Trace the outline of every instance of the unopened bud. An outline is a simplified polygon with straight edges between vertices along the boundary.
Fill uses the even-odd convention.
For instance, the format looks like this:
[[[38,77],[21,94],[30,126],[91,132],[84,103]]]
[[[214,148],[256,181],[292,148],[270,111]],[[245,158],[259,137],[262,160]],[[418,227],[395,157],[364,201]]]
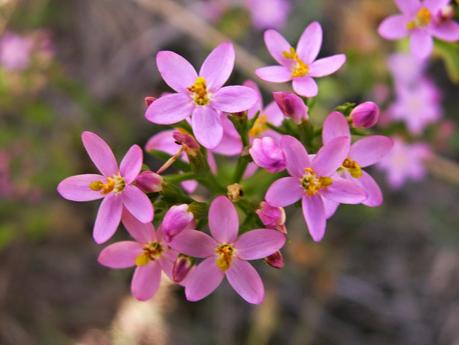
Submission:
[[[150,171],[142,171],[137,177],[135,181],[136,186],[140,188],[144,193],[149,193],[160,192],[162,188],[162,186],[163,178],[158,174],[154,172]]]
[[[144,98],[145,105],[148,107],[150,105],[156,100],[156,98],[152,96],[148,96]]]
[[[188,229],[192,229],[195,226],[193,213],[190,212],[187,204],[173,206],[167,211],[162,221],[161,228],[165,236],[166,241],[170,242],[174,237],[183,231]]]
[[[352,123],[352,126],[356,128],[369,128],[373,126],[377,123],[379,119],[380,111],[378,105],[373,102],[365,102],[360,104],[353,109],[350,114],[350,118]]]
[[[187,154],[195,155],[197,150],[199,150],[200,146],[194,137],[185,130],[183,129],[178,129],[173,132],[173,137],[175,141],[178,145],[182,145],[182,146]]]
[[[239,201],[243,194],[242,186],[240,184],[236,183],[232,184],[227,186],[227,196],[230,201],[235,202]]]
[[[252,147],[248,150],[251,156],[256,165],[267,170],[272,173],[276,173],[281,171],[286,168],[286,162],[284,153],[277,141],[271,137],[265,137],[261,138],[257,138],[253,140]]]
[[[300,97],[295,94],[291,92],[273,92],[273,97],[278,106],[282,112],[285,116],[291,118],[294,122],[298,124],[305,120],[309,119],[308,112],[308,108]]]
[[[266,263],[272,267],[278,269],[280,269],[284,267],[284,261],[282,253],[279,251],[278,251],[273,254],[265,258],[264,259],[265,263]]]
[[[192,268],[193,266],[193,260],[188,256],[181,254],[179,254],[173,266],[172,273],[172,277],[174,282],[179,283],[183,281],[186,277]]]
[[[259,208],[255,211],[264,225],[268,228],[277,230],[284,233],[287,233],[287,230],[285,226],[286,217],[285,210],[281,207],[275,207],[264,201],[262,201]]]

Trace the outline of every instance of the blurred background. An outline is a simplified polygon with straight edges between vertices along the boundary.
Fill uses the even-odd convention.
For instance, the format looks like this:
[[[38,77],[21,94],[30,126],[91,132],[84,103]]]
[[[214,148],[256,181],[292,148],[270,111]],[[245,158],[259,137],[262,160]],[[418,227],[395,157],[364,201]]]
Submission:
[[[427,174],[419,174],[397,186],[387,183],[384,169],[373,171],[384,189],[386,204],[376,209],[342,206],[330,221],[325,240],[315,245],[306,233],[303,217],[293,209],[289,214],[289,242],[283,250],[286,266],[280,271],[261,263],[257,266],[266,282],[266,300],[261,306],[249,306],[224,283],[213,295],[198,303],[185,302],[182,289],[165,282],[156,297],[150,302],[136,302],[129,294],[130,270],[108,270],[96,262],[99,249],[90,236],[98,203],[72,203],[57,196],[56,184],[69,175],[95,171],[81,144],[80,132],[91,129],[107,140],[119,158],[134,142],[143,146],[157,128],[143,118],[145,96],[156,96],[167,89],[156,70],[154,60],[157,50],[170,49],[179,52],[197,67],[216,43],[228,37],[240,46],[237,65],[231,81],[237,83],[254,78],[253,69],[271,61],[263,42],[263,31],[269,27],[278,29],[294,43],[308,23],[317,19],[324,27],[323,57],[343,51],[349,60],[339,74],[320,80],[320,91],[314,116],[323,117],[336,106],[347,101],[376,100],[388,110],[394,98],[392,77],[386,61],[391,53],[404,49],[403,43],[386,42],[376,34],[380,20],[397,11],[392,1],[356,0],[202,0],[0,0],[0,345],[100,345],[239,344],[346,345],[350,344],[459,345],[459,195],[457,167],[453,161],[459,159],[458,110],[459,48],[439,47],[425,72],[441,93],[441,119],[425,131],[422,140],[430,146],[432,160],[421,162]],[[271,87],[260,83],[268,102]],[[160,163],[149,157],[152,169]]]

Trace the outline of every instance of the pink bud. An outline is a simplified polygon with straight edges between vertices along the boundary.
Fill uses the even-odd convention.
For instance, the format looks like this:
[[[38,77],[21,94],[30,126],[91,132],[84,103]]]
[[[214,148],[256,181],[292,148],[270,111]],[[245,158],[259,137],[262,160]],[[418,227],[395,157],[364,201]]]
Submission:
[[[144,98],[145,105],[148,107],[150,105],[156,100],[156,98],[152,96],[148,96]]]
[[[286,168],[286,162],[285,158],[284,153],[280,146],[276,141],[276,140],[270,137],[264,137],[260,138],[257,138],[253,140],[252,146],[249,150],[249,152],[252,157],[254,161],[258,166],[267,170],[272,173],[280,172]]]
[[[163,178],[158,174],[154,172],[150,171],[142,171],[137,177],[135,181],[136,186],[140,188],[144,193],[148,193],[159,192],[162,190],[162,184]]]
[[[256,212],[263,224],[268,228],[275,229],[285,233],[287,232],[285,226],[286,217],[284,209],[280,207],[275,207],[264,201],[260,202],[260,208],[257,209]]]
[[[173,132],[173,137],[176,143],[180,145],[186,146],[187,149],[194,150],[198,150],[200,147],[198,143],[195,139],[194,137],[184,130],[180,129],[178,129]]]
[[[272,267],[278,269],[280,269],[284,267],[284,261],[283,256],[280,251],[278,251],[273,254],[265,258],[264,259],[265,262]]]
[[[377,123],[379,119],[380,111],[378,105],[373,102],[365,102],[360,104],[353,109],[350,114],[350,119],[351,117],[353,127],[358,128],[369,128],[373,126]]]
[[[192,259],[188,256],[181,254],[179,254],[173,266],[172,273],[172,277],[174,281],[174,282],[179,283],[183,281],[186,277],[192,268],[193,267],[193,263]]]
[[[286,116],[291,118],[296,123],[301,123],[302,120],[308,120],[308,108],[300,97],[295,94],[291,92],[273,92],[273,96],[275,101],[282,112]]]
[[[172,206],[168,211],[167,211],[162,222],[161,227],[167,241],[172,241],[173,237],[185,230],[193,228],[195,226],[193,213],[189,212],[189,206],[186,204]]]

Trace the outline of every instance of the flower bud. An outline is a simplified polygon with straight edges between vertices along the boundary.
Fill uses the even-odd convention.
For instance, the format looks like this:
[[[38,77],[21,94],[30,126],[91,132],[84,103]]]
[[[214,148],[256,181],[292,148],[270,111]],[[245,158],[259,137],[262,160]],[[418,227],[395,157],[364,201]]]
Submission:
[[[173,238],[175,236],[185,230],[190,229],[194,227],[194,218],[193,213],[190,212],[187,204],[173,206],[167,211],[162,221],[161,228],[165,236],[166,241],[170,242]]]
[[[273,96],[275,101],[282,112],[286,117],[290,117],[295,123],[299,124],[304,120],[308,120],[308,108],[300,97],[295,94],[291,92],[273,92]]]
[[[280,251],[278,251],[273,254],[265,258],[264,259],[265,263],[266,263],[272,267],[278,269],[280,269],[284,267],[284,261],[283,256]]]
[[[267,228],[279,230],[280,231],[286,233],[287,231],[285,226],[286,216],[284,209],[280,207],[275,207],[264,201],[260,202],[260,208],[257,209],[256,212],[262,222]]]
[[[188,256],[181,254],[179,255],[178,255],[172,269],[172,277],[174,282],[179,283],[183,281],[186,277],[192,268],[193,266],[193,260]]]
[[[145,105],[148,107],[150,105],[156,100],[156,98],[152,96],[148,96],[144,98]]]
[[[377,123],[379,119],[380,111],[378,105],[373,102],[364,102],[355,107],[351,112],[350,117],[352,122],[352,126],[356,128],[369,128],[373,126]]]
[[[154,172],[150,171],[142,171],[137,177],[135,181],[136,186],[140,188],[144,193],[148,193],[159,192],[162,190],[162,186],[163,178],[158,174]]]
[[[239,201],[243,194],[242,186],[238,183],[233,183],[235,184],[228,185],[227,188],[227,196],[230,201],[235,202]]]
[[[249,150],[250,156],[251,154],[253,160],[258,166],[267,170],[272,173],[280,172],[286,168],[286,162],[284,153],[280,146],[276,141],[276,140],[270,137],[263,137],[261,138],[257,138],[253,140],[252,146]]]
[[[190,154],[195,155],[196,151],[199,150],[200,146],[193,136],[190,134],[185,130],[181,129],[176,129],[173,133],[173,137],[176,143],[183,146],[186,153]]]

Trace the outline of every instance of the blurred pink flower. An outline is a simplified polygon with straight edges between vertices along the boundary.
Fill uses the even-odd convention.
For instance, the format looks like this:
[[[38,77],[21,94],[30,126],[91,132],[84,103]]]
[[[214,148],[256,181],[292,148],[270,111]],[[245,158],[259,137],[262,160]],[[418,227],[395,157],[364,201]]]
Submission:
[[[340,54],[316,60],[322,44],[322,28],[318,22],[312,22],[304,31],[300,38],[296,49],[290,46],[283,36],[274,30],[267,30],[264,37],[267,48],[271,55],[280,65],[274,66],[263,67],[256,70],[257,76],[263,80],[270,82],[279,83],[291,81],[294,91],[301,96],[310,97],[315,97],[318,93],[318,87],[313,77],[323,77],[332,74],[342,67],[346,59],[345,54]]]
[[[426,175],[425,161],[429,159],[432,153],[428,145],[420,142],[411,144],[406,143],[400,138],[393,138],[394,142],[393,148],[389,154],[380,161],[377,166],[382,170],[386,172],[389,185],[394,189],[398,189],[409,180],[418,181],[422,180]]]
[[[401,14],[391,16],[385,19],[380,25],[378,30],[380,35],[385,38],[391,40],[396,40],[408,36],[410,37],[410,47],[412,54],[419,58],[426,58],[431,54],[433,46],[433,37],[437,38],[441,40],[453,42],[459,40],[459,24],[450,19],[445,18],[441,16],[442,9],[449,4],[450,0],[395,0],[396,3],[401,12]]]
[[[93,232],[93,237],[97,243],[102,243],[110,239],[115,232],[120,222],[123,208],[127,210],[142,223],[152,222],[154,212],[152,204],[147,196],[137,187],[133,183],[141,171],[143,160],[143,153],[139,146],[133,145],[123,158],[119,167],[112,151],[106,142],[94,133],[86,131],[82,133],[83,144],[90,158],[102,174],[83,174],[69,177],[60,182],[57,188],[60,195],[66,199],[74,201],[90,201],[103,198],[97,216]]]
[[[271,29],[279,29],[283,27],[286,22],[288,18],[288,14],[290,9],[290,5],[289,0],[245,0],[245,5],[249,10],[251,15],[252,21],[255,27],[260,30]]]
[[[131,283],[131,291],[134,297],[139,300],[144,301],[153,297],[159,287],[161,279],[161,272],[163,271],[168,275],[170,279],[173,279],[172,269],[177,256],[177,252],[170,248],[165,241],[161,227],[157,232],[151,223],[141,223],[127,212],[123,212],[123,224],[135,241],[125,241],[117,242],[108,246],[102,250],[98,258],[99,263],[110,268],[118,269],[136,267]]]
[[[285,235],[276,230],[262,229],[251,230],[238,237],[239,223],[237,212],[233,204],[226,197],[220,196],[212,201],[209,211],[209,226],[212,237],[201,231],[191,230],[182,232],[173,239],[171,246],[176,250],[187,255],[205,259],[188,275],[185,287],[186,300],[195,301],[203,299],[215,290],[226,276],[230,284],[243,299],[250,303],[259,304],[264,300],[264,289],[262,280],[254,268],[246,261],[265,258],[280,249],[285,244]]]
[[[159,72],[167,84],[178,93],[163,96],[151,103],[146,111],[145,116],[149,121],[158,124],[174,124],[191,117],[191,125],[196,139],[204,146],[209,149],[215,148],[221,141],[223,137],[223,129],[221,118],[221,113],[235,113],[247,110],[256,102],[256,95],[254,91],[244,86],[223,86],[230,76],[234,66],[235,54],[233,45],[229,42],[221,44],[212,51],[204,62],[198,75],[192,65],[180,55],[170,51],[162,51],[158,53],[156,59]]]
[[[23,70],[27,68],[29,64],[31,51],[32,50],[33,42],[30,38],[13,33],[7,32],[0,37],[0,64],[6,69],[12,71],[19,71]]]
[[[413,87],[423,76],[428,62],[424,59],[420,60],[413,57],[413,55],[405,53],[396,53],[389,56],[388,63],[389,70],[390,70],[394,79],[396,88],[401,87]]]

